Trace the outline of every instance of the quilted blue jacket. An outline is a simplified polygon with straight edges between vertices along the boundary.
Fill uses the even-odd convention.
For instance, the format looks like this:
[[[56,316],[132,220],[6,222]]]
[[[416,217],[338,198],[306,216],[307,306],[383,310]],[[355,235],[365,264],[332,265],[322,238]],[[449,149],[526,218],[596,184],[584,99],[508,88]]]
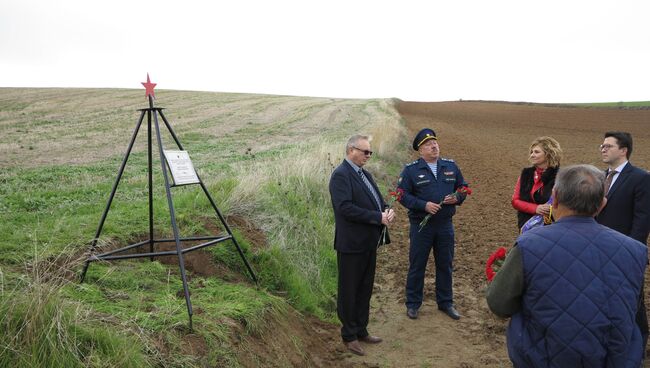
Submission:
[[[564,217],[552,225],[533,229],[521,235],[517,241],[522,255],[524,274],[524,292],[521,311],[513,316],[508,331],[508,352],[515,367],[640,367],[643,349],[640,330],[635,320],[647,259],[647,249],[639,242],[597,223],[591,217]]]

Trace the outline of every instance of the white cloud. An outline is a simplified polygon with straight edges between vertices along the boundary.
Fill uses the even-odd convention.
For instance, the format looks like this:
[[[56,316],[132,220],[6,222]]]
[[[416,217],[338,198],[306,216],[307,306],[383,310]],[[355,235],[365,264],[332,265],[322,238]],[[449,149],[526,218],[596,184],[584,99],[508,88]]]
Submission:
[[[644,20],[650,6],[641,0],[601,1],[549,1],[543,2],[497,1],[430,2],[412,1],[255,1],[116,1],[99,3],[90,1],[5,0],[0,6],[0,86],[123,87],[137,89],[148,71],[158,88],[341,97],[397,97],[407,100],[489,99],[546,102],[648,100],[650,49],[650,23]]]

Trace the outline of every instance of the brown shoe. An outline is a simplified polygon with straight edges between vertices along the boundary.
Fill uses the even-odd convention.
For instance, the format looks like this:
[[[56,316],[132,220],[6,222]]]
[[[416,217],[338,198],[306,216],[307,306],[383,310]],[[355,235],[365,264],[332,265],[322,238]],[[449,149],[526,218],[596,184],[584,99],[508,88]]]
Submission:
[[[344,343],[348,349],[349,350],[353,353],[360,356],[364,356],[366,354],[365,353],[358,340],[353,340],[355,341],[345,342]]]
[[[357,339],[360,341],[365,343],[374,344],[379,343],[383,341],[381,337],[368,335],[367,336]]]

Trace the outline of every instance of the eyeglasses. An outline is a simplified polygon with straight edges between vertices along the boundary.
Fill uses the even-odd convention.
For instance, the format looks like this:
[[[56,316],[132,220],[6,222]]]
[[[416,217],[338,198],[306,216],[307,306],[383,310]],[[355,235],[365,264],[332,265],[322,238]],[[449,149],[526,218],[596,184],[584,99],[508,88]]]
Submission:
[[[374,151],[368,150],[363,150],[357,147],[353,146],[351,147],[353,148],[360,151],[360,152],[364,153],[364,155],[368,156],[372,156],[373,152]]]
[[[608,150],[616,146],[609,144],[602,144],[600,145],[599,146],[599,150]]]

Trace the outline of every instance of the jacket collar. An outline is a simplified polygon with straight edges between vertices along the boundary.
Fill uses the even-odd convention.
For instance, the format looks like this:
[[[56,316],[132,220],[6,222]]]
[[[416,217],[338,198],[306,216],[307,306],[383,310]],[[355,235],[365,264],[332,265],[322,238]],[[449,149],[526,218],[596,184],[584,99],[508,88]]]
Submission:
[[[446,166],[444,162],[444,161],[439,158],[436,162],[437,167],[437,171],[436,173],[432,173],[433,176],[436,181],[438,180],[438,173],[439,173],[443,172],[443,168]],[[420,157],[419,160],[418,164],[417,164],[419,169],[423,169],[432,172],[432,171],[429,165],[424,159]]]
[[[354,170],[357,174],[359,169],[363,169],[352,162],[352,161],[347,158],[345,158],[344,161],[348,163],[353,170],[353,172]]]
[[[351,171],[352,175],[355,179],[361,186],[372,202],[372,203],[376,203],[375,199],[370,190],[363,181],[358,173],[358,170],[361,169],[364,173],[373,187],[380,200],[380,205],[384,205],[383,199],[380,194],[377,185],[370,180],[369,176],[371,177],[368,172],[367,172],[350,161],[344,158],[343,162],[345,162],[350,171]]]
[[[625,165],[618,175],[615,182],[614,183],[610,189],[607,194],[608,199],[612,197],[612,196],[621,185],[626,181],[628,177],[628,173],[633,170],[633,166],[628,162],[630,161],[626,161]],[[606,174],[608,171],[610,170],[606,170]]]
[[[621,173],[629,166],[629,161],[626,160],[626,161],[622,163],[622,164],[615,168],[614,169]],[[606,171],[606,175],[609,171],[609,167]]]
[[[573,215],[574,216],[565,216],[555,222],[557,223],[596,223],[594,217]]]
[[[427,168],[428,170],[428,164],[424,159],[420,157],[418,160],[418,168]],[[438,158],[438,159],[436,162],[436,164],[439,168],[445,166],[444,162],[442,159]]]

